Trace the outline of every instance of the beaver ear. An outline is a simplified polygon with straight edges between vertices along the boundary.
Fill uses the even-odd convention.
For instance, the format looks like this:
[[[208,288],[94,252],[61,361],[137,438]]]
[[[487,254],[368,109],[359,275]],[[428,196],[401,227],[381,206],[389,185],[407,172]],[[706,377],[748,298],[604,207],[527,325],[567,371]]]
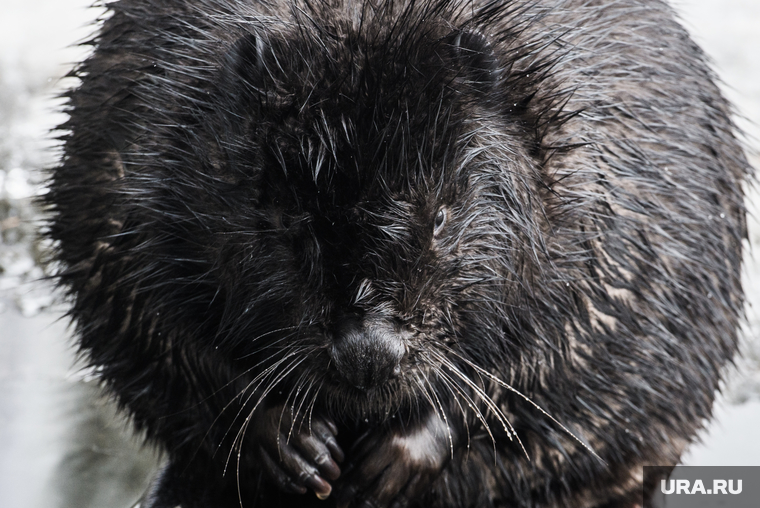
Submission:
[[[225,74],[241,78],[255,86],[262,84],[267,73],[266,66],[266,62],[271,51],[271,47],[261,35],[253,34],[250,33],[243,36],[235,42],[227,54],[225,64]]]
[[[472,30],[456,30],[447,37],[448,41],[461,68],[461,74],[468,84],[479,91],[488,91],[495,85],[498,75],[498,60],[489,42],[485,36]]]

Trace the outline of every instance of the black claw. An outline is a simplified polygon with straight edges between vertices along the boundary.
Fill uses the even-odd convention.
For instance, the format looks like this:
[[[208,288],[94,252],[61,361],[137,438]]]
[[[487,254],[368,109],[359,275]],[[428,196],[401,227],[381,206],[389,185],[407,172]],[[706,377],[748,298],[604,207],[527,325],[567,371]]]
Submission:
[[[339,477],[341,473],[340,469],[337,464],[333,461],[329,454],[325,453],[315,458],[314,461],[316,463],[321,474],[330,480],[335,480]]]
[[[332,456],[337,462],[341,462],[344,460],[345,456],[342,450],[334,438],[331,437],[325,440],[325,444],[332,455]]]
[[[319,498],[321,495],[323,499],[330,495],[332,489],[331,485],[319,476],[317,475],[312,475],[307,478],[304,483],[307,487],[315,492]]]

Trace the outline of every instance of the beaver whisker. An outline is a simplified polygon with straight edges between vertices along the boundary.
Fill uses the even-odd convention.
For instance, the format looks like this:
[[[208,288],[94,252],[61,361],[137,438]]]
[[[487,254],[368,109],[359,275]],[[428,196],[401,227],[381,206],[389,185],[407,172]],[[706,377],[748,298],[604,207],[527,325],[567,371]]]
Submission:
[[[237,399],[241,399],[251,385],[259,376],[266,375],[267,370],[265,370],[250,382],[227,402],[208,426],[203,437],[196,448],[191,457],[195,456],[201,448],[203,442],[211,433],[213,428],[226,411]],[[283,353],[283,351],[278,351],[254,365],[246,369],[215,390],[208,398],[213,397],[261,365],[267,362],[273,358]],[[227,436],[234,425],[234,423],[240,416],[247,402],[246,400],[241,406],[228,428],[214,448],[212,455],[213,457],[221,449]]]
[[[261,365],[267,362],[276,356],[282,354],[282,351],[277,351],[261,361],[239,373],[213,392],[208,398],[215,396]],[[233,396],[230,399],[222,408],[214,419],[210,423],[201,441],[205,440],[209,435],[215,425],[224,414],[227,409],[234,403],[236,399],[241,399],[250,386],[250,383]],[[214,455],[223,445],[224,438],[222,438],[215,448]],[[241,415],[242,408],[233,419],[233,422]],[[201,443],[196,450],[200,449]],[[240,405],[244,407],[245,403]],[[225,433],[225,438],[228,433]]]
[[[228,430],[224,435],[217,448],[221,447],[225,439],[235,422],[240,416],[260,385],[264,382],[265,378],[271,376],[281,364],[290,358],[299,354],[306,349],[303,347],[299,348],[295,346],[291,346],[292,351],[286,354],[276,362],[265,369],[256,376],[227,403],[217,417],[217,420],[225,410],[239,397],[242,401],[243,396],[252,386],[256,385],[250,392],[246,399],[241,402],[241,406],[238,412],[232,421]],[[260,363],[279,355],[283,351],[279,351]],[[246,373],[251,371],[254,367],[245,370]]]
[[[443,356],[432,351],[430,355],[442,365],[448,368],[459,379],[465,383],[468,387],[472,388],[481,400],[485,403],[487,408],[492,412],[502,426],[510,441],[515,433],[506,416],[498,406],[483,389],[459,369],[449,360]]]
[[[414,396],[411,389],[404,393],[406,405],[409,409],[407,416],[408,421],[421,421],[422,417],[422,405],[425,401],[433,407],[434,403],[432,399],[427,392],[425,384],[420,377],[421,373],[416,371],[411,378],[414,384],[410,388],[416,387],[420,391],[413,393],[420,396]]]
[[[457,378],[461,379],[465,384],[473,389],[478,396],[486,405],[501,424],[508,437],[511,441],[514,435],[514,437],[528,460],[531,460],[521,440],[517,434],[511,423],[501,409],[486,392],[451,362],[450,360],[436,352],[429,353],[444,366],[453,372]]]
[[[300,381],[302,379],[308,378],[308,384],[302,394],[300,403],[295,408],[295,399],[292,408],[291,406],[292,420],[288,435],[287,442],[289,442],[298,420],[299,433],[305,419],[306,412],[303,417],[299,417],[302,408],[307,399],[308,395],[314,384],[314,378],[310,374],[310,372],[306,371],[301,376],[299,379],[299,385],[300,383],[306,384],[306,381]],[[295,397],[296,399],[302,388],[299,386],[299,389],[296,393]],[[306,408],[308,411],[308,403]]]
[[[258,341],[270,335],[281,332],[287,330],[294,330],[298,329],[298,325],[293,325],[266,332],[259,335],[250,340],[250,344],[254,344]],[[295,332],[293,333],[282,336],[278,339],[270,343],[266,344],[265,348],[271,348],[289,339],[295,335]],[[235,359],[242,360],[258,353],[262,349],[260,348],[256,350],[246,354]]]
[[[239,501],[242,507],[242,494],[240,480],[240,470],[244,438],[255,411],[266,395],[304,361],[306,357],[300,359],[296,359],[280,374],[278,378],[271,383],[264,391],[259,399],[251,410],[238,431],[233,442],[223,468],[223,475],[226,475],[227,468],[233,452],[237,449],[236,460],[236,481]],[[280,450],[280,440],[278,431],[276,439],[277,448]],[[256,390],[255,388],[252,395]]]
[[[473,388],[478,396],[494,414],[502,425],[503,429],[510,441],[515,440],[521,449],[527,460],[532,461],[521,439],[508,418],[503,411],[487,393],[452,363],[445,365],[451,369],[457,377],[461,379],[469,386]]]
[[[237,449],[237,457],[239,463],[242,452],[242,439],[252,418],[255,411],[267,395],[296,368],[305,361],[307,357],[303,357],[295,359],[276,376],[262,392],[253,407],[249,412],[234,439],[222,474],[226,474],[227,466],[233,452]],[[284,359],[268,369],[268,375],[261,379],[244,403],[244,408],[262,384],[285,360]],[[288,355],[288,358],[295,355],[295,353]]]
[[[437,391],[423,371],[422,373],[421,373],[430,389],[430,393],[435,401],[438,411],[436,412],[445,423],[448,436],[451,458],[454,459],[454,442],[451,430],[451,428],[446,411],[438,396]]]
[[[420,371],[415,373],[414,381],[416,385],[420,388],[422,397],[426,400],[434,412],[435,411],[437,414],[438,409],[433,398],[429,392],[429,384],[426,379],[420,379],[420,377],[425,377],[423,372]],[[417,420],[420,420],[422,414],[420,410],[419,403],[416,404],[417,414]]]
[[[537,409],[562,429],[567,434],[580,444],[584,448],[600,461],[603,465],[608,465],[594,450],[538,404],[528,397],[516,389],[493,374],[479,366],[456,351],[450,350],[451,352],[474,369],[499,385],[514,393]]]
[[[461,397],[467,402],[467,406],[474,412],[476,418],[480,421],[491,440],[494,452],[495,454],[497,447],[496,439],[486,418],[478,406],[478,405],[462,387],[457,379],[453,378],[441,369],[438,369],[437,373],[443,381],[444,381],[448,384],[449,388],[455,390],[459,397]]]
[[[295,422],[297,415],[300,410],[300,403],[297,409],[296,405],[298,402],[298,396],[304,388],[304,381],[308,373],[304,370],[294,381],[282,405],[282,412],[289,408],[290,416],[290,427],[286,439],[286,443],[289,443],[296,421]],[[282,415],[278,427],[278,431],[282,421]],[[301,399],[301,404],[303,403],[303,399]]]
[[[244,395],[255,384],[260,380],[268,376],[277,369],[277,367],[289,358],[297,354],[297,351],[293,351],[265,369],[250,381],[237,393],[225,405],[213,421],[212,426],[235,401],[240,399],[240,408],[237,413],[233,418],[230,424],[217,445],[214,454],[223,446],[224,442],[248,403],[255,392],[256,388],[252,390],[243,402]],[[234,379],[238,379],[246,374],[255,368],[255,366],[248,369]],[[267,360],[277,356],[280,352],[271,355]],[[209,427],[207,434],[212,430]]]
[[[300,351],[293,351],[284,356],[276,363],[271,365],[261,372],[227,402],[209,426],[206,432],[206,437],[215,424],[228,408],[233,404],[235,400],[242,397],[251,386],[264,376],[270,373],[274,369],[283,361],[292,356],[299,354]],[[275,357],[283,354],[284,350],[279,350],[242,371],[215,391],[211,396],[215,395],[252,371],[265,364]],[[223,438],[217,446],[217,450],[222,446]],[[238,412],[233,421],[237,419],[242,413]],[[240,406],[244,408],[248,400]],[[287,346],[293,350],[296,346]],[[278,342],[285,339],[279,339]]]
[[[473,405],[471,400],[468,402],[466,394],[462,392],[461,388],[455,383],[453,379],[440,369],[436,369],[436,373],[443,383],[444,387],[452,394],[452,397],[460,412],[467,437],[467,444],[466,446],[468,455],[471,445],[471,436],[469,423],[467,417],[468,414],[462,405],[460,399],[464,399],[468,404],[469,406],[474,408],[474,411],[479,412],[479,410]],[[483,422],[482,414],[475,416]],[[492,441],[494,446],[494,451],[496,445],[495,441]],[[484,427],[488,427],[487,423],[484,423]],[[487,428],[487,432],[490,432],[490,428]]]
[[[310,435],[312,432],[312,421],[313,411],[319,394],[324,384],[324,376],[322,376],[312,398],[307,410],[308,414],[308,428]]]

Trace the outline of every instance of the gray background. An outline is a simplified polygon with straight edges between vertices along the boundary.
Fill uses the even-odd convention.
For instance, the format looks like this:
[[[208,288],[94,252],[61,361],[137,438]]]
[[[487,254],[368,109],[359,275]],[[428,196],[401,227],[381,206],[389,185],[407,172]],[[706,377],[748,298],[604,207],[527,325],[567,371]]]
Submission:
[[[70,348],[66,325],[47,285],[32,282],[44,274],[34,265],[44,247],[33,240],[36,217],[29,198],[40,191],[38,169],[55,161],[55,143],[46,132],[64,118],[55,108],[61,103],[54,96],[71,83],[61,78],[72,64],[87,54],[85,49],[71,46],[92,32],[91,24],[102,10],[86,8],[90,0],[0,0],[0,507],[17,508],[99,507],[118,508],[130,506],[139,495],[159,458],[150,451],[138,452],[138,442],[126,431],[128,424],[115,416],[112,404],[100,398],[88,373],[77,366]],[[715,408],[716,417],[682,461],[688,465],[760,465],[760,441],[757,430],[760,419],[760,248],[760,193],[748,188],[748,204],[753,214],[745,266],[745,286],[749,297],[742,355],[728,375],[727,385]],[[739,125],[747,132],[752,163],[759,168],[760,129],[753,122],[760,121],[760,0],[687,0],[675,4],[689,30],[708,53],[724,83],[724,90],[740,112]]]

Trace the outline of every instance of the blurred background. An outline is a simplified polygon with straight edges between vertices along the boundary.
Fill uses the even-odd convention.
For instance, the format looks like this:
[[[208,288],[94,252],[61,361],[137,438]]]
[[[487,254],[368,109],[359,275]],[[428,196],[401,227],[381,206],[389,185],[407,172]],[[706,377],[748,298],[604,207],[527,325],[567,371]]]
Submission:
[[[102,398],[88,372],[78,367],[61,305],[56,304],[49,285],[39,281],[44,274],[37,264],[46,246],[33,237],[39,220],[31,199],[42,191],[40,169],[55,163],[57,151],[49,130],[64,120],[57,95],[75,82],[64,77],[73,64],[87,56],[87,49],[75,45],[93,32],[95,20],[104,10],[89,7],[91,0],[0,0],[0,508],[129,508],[139,498],[160,460],[155,452],[143,449],[108,399]],[[726,386],[715,407],[716,418],[706,426],[700,438],[683,459],[685,465],[760,465],[760,260],[760,193],[748,188],[748,205],[752,213],[744,272],[748,300],[742,354],[728,374]],[[726,94],[736,107],[738,125],[745,131],[752,164],[759,169],[760,123],[760,0],[681,0],[675,6],[688,30],[711,57]]]

